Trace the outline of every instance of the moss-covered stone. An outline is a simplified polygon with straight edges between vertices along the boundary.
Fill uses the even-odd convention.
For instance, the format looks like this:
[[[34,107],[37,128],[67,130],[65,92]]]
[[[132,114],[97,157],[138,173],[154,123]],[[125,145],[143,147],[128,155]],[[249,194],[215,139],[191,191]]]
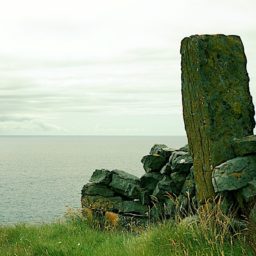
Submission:
[[[90,182],[102,184],[108,185],[111,181],[112,175],[110,171],[105,169],[96,169],[93,173],[90,179]]]
[[[239,139],[235,138],[232,145],[233,145],[233,149],[237,157],[238,156],[252,155],[252,154],[256,155],[256,136],[254,135],[250,135],[252,136],[247,136]]]
[[[150,155],[159,155],[165,158],[166,160],[169,159],[169,158],[175,150],[175,149],[167,147],[165,144],[156,144],[151,148],[150,153]]]
[[[98,195],[107,197],[111,197],[114,196],[114,191],[113,191],[105,185],[93,183],[89,183],[85,185],[84,186],[82,190],[82,196],[91,195],[93,196]]]
[[[119,210],[121,213],[128,214],[130,213],[131,214],[146,215],[147,211],[148,211],[148,207],[144,205],[137,201],[123,201]]]
[[[140,186],[144,189],[146,189],[150,194],[154,190],[157,184],[161,179],[162,181],[163,175],[159,173],[145,173],[140,179]]]
[[[140,191],[139,180],[136,176],[132,175],[120,170],[113,170],[112,173],[112,180],[110,184],[109,185],[110,189],[114,191],[116,193],[122,196],[132,199],[136,199],[140,197]]]
[[[234,158],[235,156],[232,146],[233,138],[239,138],[253,134],[253,129],[255,125],[254,116],[254,108],[249,90],[249,78],[246,69],[246,59],[242,42],[239,36],[211,35],[196,35],[183,39],[181,46],[182,90],[183,113],[186,131],[188,137],[189,147],[193,157],[195,170],[194,174],[197,187],[197,195],[200,202],[213,196],[214,192],[212,181],[212,171],[216,166],[225,161]]]
[[[168,196],[169,193],[173,193],[172,183],[173,185],[173,183],[170,177],[166,176],[164,176],[162,180],[158,182],[158,183],[154,191],[153,192],[153,196],[157,198],[161,201],[165,200]]]
[[[190,174],[187,176],[185,181],[183,185],[181,190],[181,194],[185,195],[189,195],[191,197],[195,196],[196,189],[195,188],[195,183],[193,175],[193,166],[190,171]]]
[[[161,174],[163,174],[167,175],[171,174],[172,170],[173,171],[171,167],[171,165],[169,162],[163,166],[160,171]]]
[[[147,173],[152,172],[160,172],[161,168],[166,164],[167,160],[167,159],[159,155],[155,154],[156,155],[147,155],[142,158],[141,162],[143,163],[143,167],[144,169]]]
[[[256,156],[245,156],[243,157],[239,157],[229,160],[218,166],[213,170],[212,176],[212,180],[215,192],[231,191],[240,189],[248,185],[248,183],[252,181],[256,176]]]
[[[189,153],[181,151],[175,151],[170,158],[170,163],[172,171],[173,172],[178,172],[188,174],[193,164],[193,161],[191,156]]]
[[[255,174],[255,178],[248,182],[247,186],[241,189],[241,194],[243,198],[246,202],[248,202],[252,201],[252,200],[256,202],[256,176]]]
[[[185,173],[179,172],[175,172],[170,175],[172,181],[171,185],[172,189],[172,192],[177,195],[180,194],[181,191],[187,175]]]

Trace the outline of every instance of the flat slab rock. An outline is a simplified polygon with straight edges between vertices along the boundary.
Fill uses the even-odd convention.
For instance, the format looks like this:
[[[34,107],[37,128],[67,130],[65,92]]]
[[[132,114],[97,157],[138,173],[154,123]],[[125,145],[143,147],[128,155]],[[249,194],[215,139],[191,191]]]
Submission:
[[[192,168],[193,162],[191,155],[187,152],[179,151],[175,151],[170,158],[170,160],[169,161],[171,166],[172,172],[180,172],[188,174],[190,171],[191,166]]]
[[[143,163],[143,167],[144,169],[147,173],[152,172],[160,172],[160,171],[165,164],[169,160],[164,157],[160,156],[162,155],[154,154],[156,155],[147,155],[142,158],[141,162]]]
[[[140,198],[139,197],[140,190],[139,183],[139,178],[138,178],[135,176],[120,170],[113,170],[112,173],[112,180],[110,184],[109,185],[110,189],[114,191],[118,194],[125,197],[132,199]]]
[[[134,201],[123,201],[119,210],[120,213],[128,214],[129,213],[134,214],[145,215],[148,210],[148,207],[144,205],[143,206],[140,202]]]
[[[249,182],[248,183],[246,187],[242,188],[241,193],[242,196],[245,201],[248,202],[254,199],[255,199],[256,195],[256,176],[254,179]]]
[[[94,183],[89,183],[85,185],[84,186],[82,190],[82,197],[86,196],[87,195],[97,196],[96,195],[107,197],[113,197],[114,195],[114,191],[113,191],[108,187],[106,185]]]
[[[252,136],[247,136],[242,138],[236,139],[234,139],[233,144],[233,149],[237,157],[238,156],[243,156],[252,154],[256,154],[256,136],[254,135],[250,135]]]
[[[112,177],[112,173],[108,170],[104,169],[96,169],[93,173],[90,179],[90,182],[101,184],[108,185],[111,181]]]
[[[242,157],[237,157],[233,159],[229,160],[218,166],[213,170],[212,177],[212,181],[214,188],[215,192],[229,191],[236,190],[240,189],[248,185],[249,182],[253,180],[256,176],[256,156],[246,156]]]

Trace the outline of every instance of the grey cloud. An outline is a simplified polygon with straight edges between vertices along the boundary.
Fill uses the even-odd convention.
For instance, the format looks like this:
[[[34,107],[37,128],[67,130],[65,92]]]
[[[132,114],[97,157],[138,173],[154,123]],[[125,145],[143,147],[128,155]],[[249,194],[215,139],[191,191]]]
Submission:
[[[14,116],[0,116],[0,132],[9,131],[31,131],[36,130],[34,131],[51,132],[64,132],[65,130],[60,127],[55,125],[38,119],[33,117],[20,116],[16,116],[12,115]]]

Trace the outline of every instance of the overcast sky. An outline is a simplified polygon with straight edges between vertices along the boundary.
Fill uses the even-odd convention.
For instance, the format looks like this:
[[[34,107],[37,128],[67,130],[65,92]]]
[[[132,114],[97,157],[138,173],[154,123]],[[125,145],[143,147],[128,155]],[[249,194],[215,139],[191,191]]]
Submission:
[[[181,39],[192,34],[219,33],[240,35],[243,41],[248,61],[248,70],[251,80],[250,85],[252,97],[256,100],[256,0],[181,0],[177,1],[165,0],[48,0],[42,1],[28,0],[1,0],[0,15],[0,134],[13,135],[55,135],[184,135],[185,133],[182,116],[179,48]]]

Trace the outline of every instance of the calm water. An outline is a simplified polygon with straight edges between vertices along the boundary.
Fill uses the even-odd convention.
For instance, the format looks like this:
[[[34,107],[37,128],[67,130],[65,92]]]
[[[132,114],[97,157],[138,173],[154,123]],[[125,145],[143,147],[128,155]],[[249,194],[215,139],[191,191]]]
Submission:
[[[163,143],[172,147],[179,147],[186,144],[186,137],[108,137],[82,136],[80,137],[0,137],[0,224],[23,222],[48,222],[63,216],[68,206],[75,208],[80,206],[80,192],[83,185],[87,182],[95,168],[121,169],[138,176],[142,175],[144,172],[140,161],[143,155],[147,154],[154,143]]]

